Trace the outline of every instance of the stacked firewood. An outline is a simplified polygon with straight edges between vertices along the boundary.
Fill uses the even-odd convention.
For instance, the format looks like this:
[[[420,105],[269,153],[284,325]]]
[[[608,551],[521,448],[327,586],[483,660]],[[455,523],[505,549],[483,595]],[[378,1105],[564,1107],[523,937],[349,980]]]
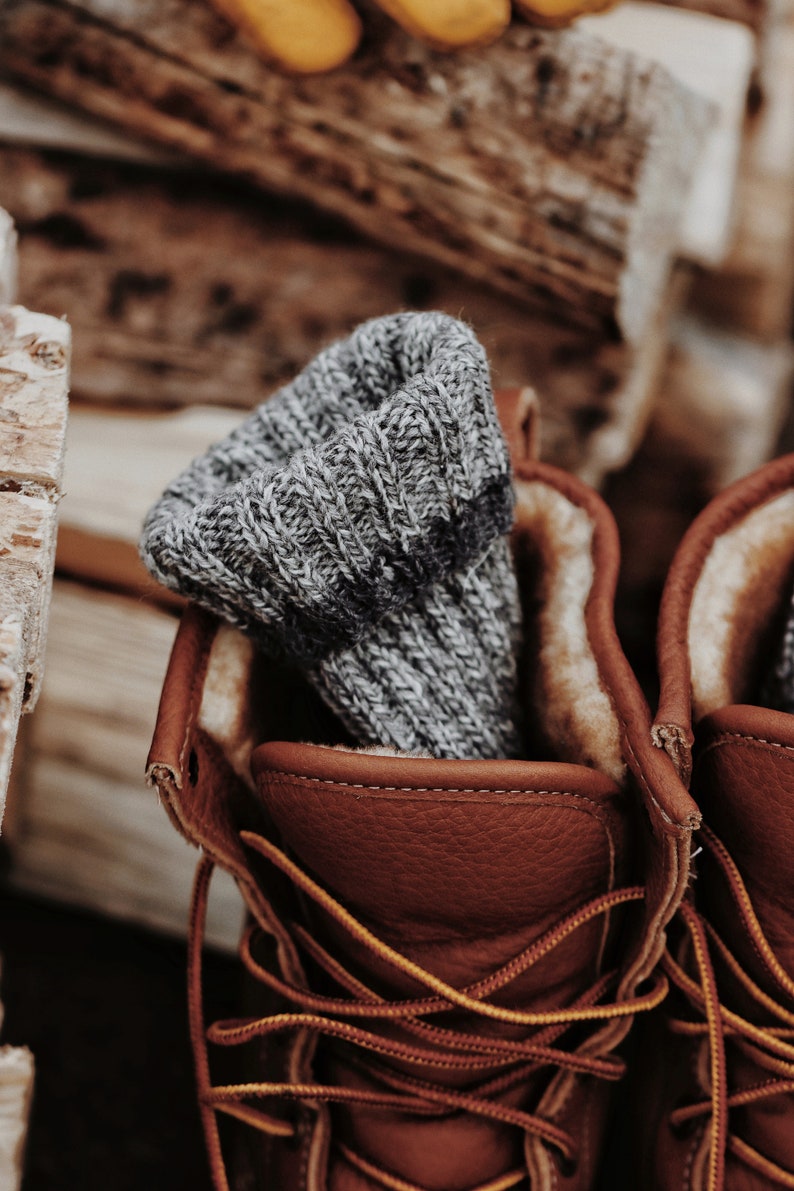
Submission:
[[[696,271],[686,303],[671,322],[670,339],[663,375],[646,433],[631,462],[607,483],[606,494],[620,523],[624,555],[619,611],[625,639],[651,668],[654,615],[666,571],[676,546],[694,516],[716,492],[769,459],[781,444],[791,450],[789,420],[794,362],[791,339],[794,292],[794,5],[787,3],[769,13],[759,31],[758,61],[744,124],[730,238],[725,253],[714,267]]]
[[[125,4],[118,0],[0,0],[0,204],[12,213],[20,232],[22,293],[28,304],[68,317],[74,331],[73,398],[45,688],[29,737],[10,836],[15,884],[172,931],[184,929],[192,860],[140,778],[178,609],[143,573],[134,548],[143,514],[168,480],[332,340],[367,318],[402,308],[442,308],[471,322],[489,352],[496,386],[533,386],[542,408],[541,455],[614,492],[628,542],[642,523],[665,542],[700,498],[700,487],[682,497],[680,479],[661,489],[670,459],[705,489],[755,464],[773,449],[790,371],[784,311],[791,297],[782,244],[792,233],[790,128],[778,116],[790,84],[792,27],[757,3],[687,7],[632,2],[566,31],[541,31],[516,23],[494,45],[450,56],[433,53],[385,22],[351,61],[329,75],[294,79],[266,67],[246,40],[199,0]],[[224,888],[215,902],[209,937],[234,944],[238,928],[235,894]],[[639,591],[663,555],[643,542],[626,573]],[[639,447],[645,471],[631,472]]]
[[[22,713],[33,710],[40,692],[55,551],[56,506],[61,487],[67,403],[69,330],[64,322],[14,305],[17,267],[15,236],[10,218],[0,210],[0,820],[1,824]],[[0,1186],[10,1191],[19,1188],[33,1080],[33,1057],[26,1047],[0,1045]],[[24,755],[15,764],[24,768]]]

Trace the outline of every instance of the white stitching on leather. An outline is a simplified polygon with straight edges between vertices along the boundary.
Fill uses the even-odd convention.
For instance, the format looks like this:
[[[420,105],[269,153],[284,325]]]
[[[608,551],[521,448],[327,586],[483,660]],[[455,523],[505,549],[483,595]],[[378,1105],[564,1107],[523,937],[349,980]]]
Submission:
[[[270,776],[286,778],[295,781],[302,781],[335,786],[341,789],[357,789],[388,792],[500,794],[520,794],[551,795],[575,798],[591,804],[599,815],[602,809],[595,801],[587,796],[570,791],[520,788],[504,788],[448,787],[392,786],[350,782],[334,779],[322,778],[280,770],[267,769],[266,773]]]
[[[794,752],[794,746],[786,745],[776,741],[749,734],[727,731],[723,731],[708,744],[703,751],[707,753],[710,749],[731,738],[744,741],[765,744],[783,751]]]

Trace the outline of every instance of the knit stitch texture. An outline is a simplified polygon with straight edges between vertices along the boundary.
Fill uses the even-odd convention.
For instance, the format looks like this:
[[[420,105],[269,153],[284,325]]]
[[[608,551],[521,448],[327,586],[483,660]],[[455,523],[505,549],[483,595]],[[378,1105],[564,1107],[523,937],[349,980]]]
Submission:
[[[518,752],[516,667],[519,627],[518,595],[505,535],[513,518],[513,498],[508,455],[496,416],[484,351],[467,325],[440,313],[398,314],[364,323],[351,337],[326,349],[292,382],[253,412],[234,432],[194,462],[167,489],[145,520],[141,557],[160,582],[212,610],[251,635],[266,653],[302,666],[341,720],[359,741],[447,757],[515,756]]]

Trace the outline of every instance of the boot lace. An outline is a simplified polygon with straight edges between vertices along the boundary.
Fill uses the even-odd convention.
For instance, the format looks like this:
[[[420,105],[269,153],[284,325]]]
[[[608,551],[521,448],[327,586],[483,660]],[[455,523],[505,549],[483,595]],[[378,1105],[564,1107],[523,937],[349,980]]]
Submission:
[[[298,923],[286,922],[291,947],[310,956],[348,996],[321,996],[260,964],[253,951],[262,934],[273,936],[266,909],[255,886],[240,886],[253,919],[240,944],[241,961],[252,976],[296,1007],[296,1011],[218,1022],[205,1030],[201,989],[201,959],[209,884],[214,865],[206,855],[200,862],[195,881],[189,940],[189,1012],[200,1104],[212,1172],[217,1191],[228,1191],[229,1185],[222,1156],[216,1114],[226,1113],[271,1136],[290,1137],[298,1131],[295,1124],[260,1107],[261,1101],[296,1101],[309,1107],[321,1103],[343,1103],[416,1115],[440,1115],[462,1112],[512,1126],[540,1140],[556,1154],[563,1168],[573,1168],[578,1159],[574,1140],[568,1132],[542,1116],[498,1102],[500,1097],[542,1067],[556,1067],[607,1080],[621,1079],[626,1064],[612,1053],[588,1053],[587,1043],[572,1052],[553,1044],[573,1024],[625,1018],[660,1005],[667,991],[667,979],[657,971],[649,991],[625,1000],[603,1004],[604,996],[617,985],[617,971],[604,974],[570,1006],[556,1011],[527,1012],[494,1004],[487,998],[504,988],[583,925],[621,905],[644,899],[644,887],[627,887],[597,897],[563,919],[515,957],[484,978],[463,988],[452,987],[378,938],[272,842],[259,834],[242,832],[243,842],[276,868],[366,950],[427,990],[428,996],[388,1001],[350,972]],[[212,1085],[207,1043],[229,1047],[285,1032],[337,1041],[345,1046],[346,1059],[362,1069],[379,1090],[313,1083],[260,1081],[236,1084]],[[432,1024],[426,1017],[464,1009],[476,1019],[537,1028],[531,1040],[488,1036]],[[420,1185],[401,1179],[350,1148],[336,1142],[346,1161],[386,1191],[426,1191]],[[477,1086],[463,1090],[435,1082],[424,1073],[433,1069],[488,1073]],[[480,1186],[475,1191],[507,1191],[528,1177],[525,1166]],[[404,1074],[383,1059],[423,1068],[422,1076]],[[399,1024],[401,1039],[377,1031],[377,1023]]]
[[[794,1174],[773,1162],[730,1130],[729,1110],[759,1102],[765,1098],[794,1092],[794,1014],[759,987],[742,967],[713,926],[700,915],[691,903],[683,902],[678,912],[689,934],[699,980],[689,975],[668,949],[661,964],[672,985],[677,988],[698,1016],[695,1020],[674,1018],[668,1023],[673,1032],[696,1039],[709,1039],[710,1098],[680,1107],[669,1116],[673,1128],[701,1119],[710,1122],[710,1144],[706,1191],[723,1191],[727,1153],[777,1186],[794,1189]],[[723,870],[740,916],[771,979],[788,998],[794,998],[794,983],[777,960],[756,916],[744,882],[726,848],[710,829],[701,827],[699,838]],[[720,1002],[713,959],[724,965],[753,1001],[768,1015],[769,1025],[759,1027]],[[729,1093],[727,1075],[726,1038],[770,1077]]]

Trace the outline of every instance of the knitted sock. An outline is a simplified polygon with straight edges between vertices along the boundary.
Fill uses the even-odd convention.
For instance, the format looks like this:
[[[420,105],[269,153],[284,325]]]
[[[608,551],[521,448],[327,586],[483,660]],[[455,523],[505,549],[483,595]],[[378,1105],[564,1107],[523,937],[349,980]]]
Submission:
[[[306,369],[171,484],[146,518],[141,545],[143,561],[162,583],[209,608],[251,635],[266,653],[301,665],[345,725],[362,744],[374,743],[444,757],[517,756],[516,662],[519,615],[518,595],[505,535],[513,518],[513,496],[507,450],[496,417],[484,352],[469,327],[446,315],[399,314],[365,323],[348,339],[326,349]]]

